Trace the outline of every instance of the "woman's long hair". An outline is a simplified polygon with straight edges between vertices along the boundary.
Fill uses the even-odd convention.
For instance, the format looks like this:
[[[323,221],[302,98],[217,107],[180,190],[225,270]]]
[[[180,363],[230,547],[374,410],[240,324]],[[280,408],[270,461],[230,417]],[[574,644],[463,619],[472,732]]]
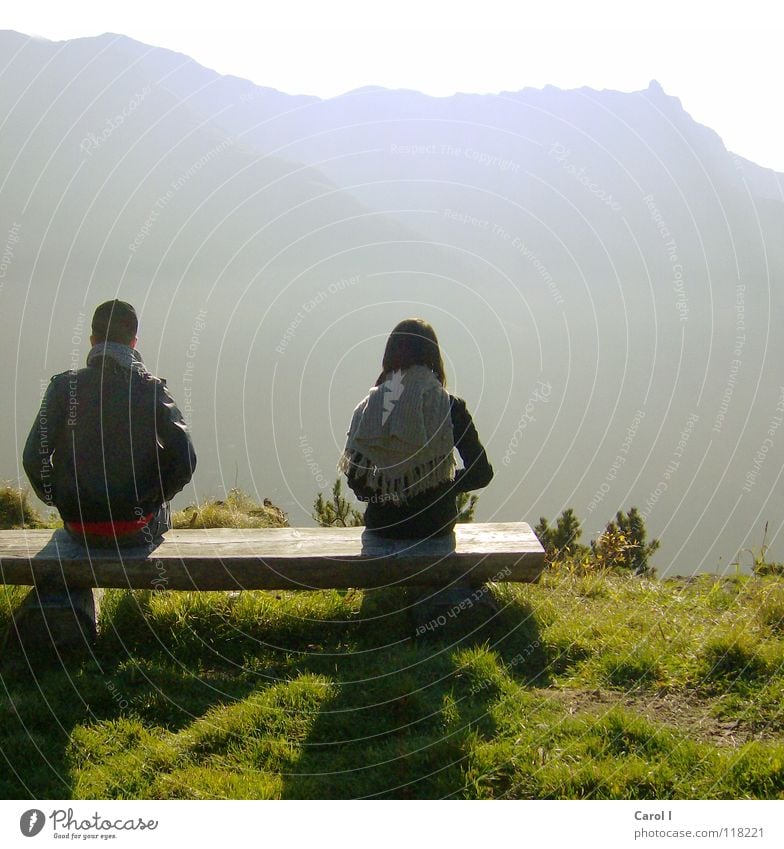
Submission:
[[[382,362],[382,371],[376,382],[376,386],[382,385],[390,373],[417,365],[427,366],[432,370],[442,385],[446,386],[445,371],[438,341],[433,327],[423,319],[411,318],[399,322],[392,331],[386,345]]]

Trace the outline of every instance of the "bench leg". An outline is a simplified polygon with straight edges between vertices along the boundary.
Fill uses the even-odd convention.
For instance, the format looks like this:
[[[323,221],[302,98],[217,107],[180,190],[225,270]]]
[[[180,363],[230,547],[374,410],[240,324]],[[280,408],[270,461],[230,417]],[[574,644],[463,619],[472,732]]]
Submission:
[[[465,579],[444,588],[426,591],[412,606],[412,623],[417,637],[437,632],[441,628],[458,618],[464,620],[470,615],[468,611],[473,611],[488,619],[500,611],[498,605],[493,597],[487,584],[477,584]]]
[[[14,613],[7,638],[14,642],[26,652],[54,648],[59,652],[71,652],[87,648],[95,642],[97,634],[97,619],[103,590],[81,589],[64,589],[54,590],[42,587],[32,589]]]

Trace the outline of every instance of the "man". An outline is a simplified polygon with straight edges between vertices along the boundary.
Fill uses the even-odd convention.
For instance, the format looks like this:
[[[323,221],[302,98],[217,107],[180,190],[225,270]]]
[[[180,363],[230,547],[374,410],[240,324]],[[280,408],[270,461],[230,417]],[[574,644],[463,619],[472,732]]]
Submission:
[[[127,546],[151,544],[169,528],[169,500],[189,482],[197,462],[187,427],[164,381],[149,373],[136,349],[138,322],[133,306],[117,299],[97,306],[92,322],[91,346],[86,368],[53,376],[25,445],[22,464],[37,496],[58,509],[67,532],[76,540],[91,546]]]

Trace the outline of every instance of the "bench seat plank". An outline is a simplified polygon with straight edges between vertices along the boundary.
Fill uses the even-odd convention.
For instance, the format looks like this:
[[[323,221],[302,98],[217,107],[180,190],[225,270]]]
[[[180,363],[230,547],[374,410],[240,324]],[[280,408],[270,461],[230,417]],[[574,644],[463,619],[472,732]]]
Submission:
[[[32,530],[0,532],[0,581],[7,584],[51,586],[190,590],[369,588],[407,584],[446,585],[463,575],[474,581],[536,581],[544,566],[544,550],[526,523],[459,524],[453,536],[421,541],[383,539],[363,528],[190,529],[169,531],[158,547],[119,550],[85,549],[73,542],[64,531]]]

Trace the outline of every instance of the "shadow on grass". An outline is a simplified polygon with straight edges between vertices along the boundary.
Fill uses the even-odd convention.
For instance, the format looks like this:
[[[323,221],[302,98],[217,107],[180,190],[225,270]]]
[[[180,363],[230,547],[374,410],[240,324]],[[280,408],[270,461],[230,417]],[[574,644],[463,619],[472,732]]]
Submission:
[[[61,652],[45,645],[34,647],[22,645],[11,636],[5,643],[0,666],[0,798],[67,798],[71,796],[72,784],[65,754],[74,727],[89,720],[93,697],[103,675],[88,647]]]
[[[1,669],[0,793],[7,798],[281,798],[436,798],[465,796],[466,759],[474,746],[495,736],[494,706],[508,680],[540,686],[547,661],[535,617],[525,603],[510,604],[489,620],[468,610],[425,638],[413,639],[412,592],[388,589],[369,592],[218,594],[113,593],[104,601],[99,639],[93,655],[45,664],[41,657]]]
[[[287,798],[444,798],[465,796],[465,768],[470,749],[478,741],[493,739],[496,729],[491,706],[499,697],[504,677],[511,675],[535,681],[546,663],[536,621],[531,611],[507,610],[488,618],[486,611],[462,611],[431,631],[418,634],[416,606],[422,595],[413,590],[384,589],[364,593],[362,605],[352,629],[355,640],[354,649],[330,664],[313,655],[305,663],[311,671],[330,675],[334,685],[332,698],[325,702],[305,741],[294,770],[284,777],[282,795]]]
[[[41,639],[31,640],[36,622],[27,623],[23,640],[16,631],[13,616],[29,589],[5,587],[0,625],[3,635],[0,657],[0,798],[72,798],[75,788],[72,747],[74,730],[120,722],[130,716],[144,724],[176,730],[186,726],[216,703],[244,698],[258,683],[245,677],[203,675],[161,648],[161,642],[143,638],[145,630],[139,627],[139,606],[130,593],[123,595],[111,613],[119,612],[118,621],[105,622],[97,643],[88,642],[57,648],[45,636],[46,623],[41,620]],[[141,650],[138,654],[134,636],[140,636]],[[148,651],[154,644],[159,651]]]

